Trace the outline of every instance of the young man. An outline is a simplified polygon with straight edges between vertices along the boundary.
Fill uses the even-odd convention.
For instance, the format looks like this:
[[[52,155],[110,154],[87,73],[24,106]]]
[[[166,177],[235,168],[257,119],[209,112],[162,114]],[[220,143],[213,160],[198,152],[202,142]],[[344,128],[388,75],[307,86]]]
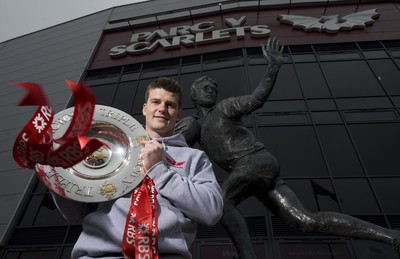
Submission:
[[[176,123],[179,119],[181,114],[181,88],[175,80],[167,78],[159,78],[148,86],[142,111],[146,121],[145,129],[152,140],[142,142],[143,147],[140,155],[143,162],[143,171],[153,181],[156,190],[158,230],[158,251],[160,259],[167,258],[192,258],[189,249],[195,238],[197,223],[212,225],[218,222],[222,214],[223,205],[220,188],[215,178],[211,163],[204,152],[188,147],[182,134],[171,135]],[[131,204],[131,193],[112,201],[95,204],[82,204],[78,202],[67,200],[55,195],[56,203],[65,217],[72,223],[82,223],[83,230],[72,252],[72,258],[123,258],[122,246],[125,226],[127,217]]]

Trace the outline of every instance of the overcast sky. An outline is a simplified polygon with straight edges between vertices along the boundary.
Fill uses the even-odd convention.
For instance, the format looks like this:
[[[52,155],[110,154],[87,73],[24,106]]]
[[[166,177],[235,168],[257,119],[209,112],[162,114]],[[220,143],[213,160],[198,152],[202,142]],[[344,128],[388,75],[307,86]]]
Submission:
[[[147,1],[145,0],[0,0],[0,42],[2,42],[33,32],[87,15],[96,12],[113,7],[133,3]]]

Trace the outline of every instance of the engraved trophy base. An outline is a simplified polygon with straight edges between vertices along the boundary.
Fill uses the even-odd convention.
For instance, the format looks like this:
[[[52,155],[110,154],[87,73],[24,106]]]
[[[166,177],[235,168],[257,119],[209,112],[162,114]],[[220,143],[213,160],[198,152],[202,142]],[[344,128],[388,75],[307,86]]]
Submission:
[[[141,146],[141,141],[149,139],[145,129],[131,116],[126,113],[115,108],[96,104],[92,124],[86,135],[87,137],[96,138],[105,144],[96,151],[82,161],[67,169],[45,165],[37,165],[36,170],[43,172],[38,176],[46,186],[54,192],[66,198],[87,203],[108,201],[122,196],[130,192],[143,180],[144,176],[141,172],[141,161],[139,157]],[[67,129],[72,118],[74,108],[72,107],[55,114],[52,125],[53,133],[55,139],[61,137]]]

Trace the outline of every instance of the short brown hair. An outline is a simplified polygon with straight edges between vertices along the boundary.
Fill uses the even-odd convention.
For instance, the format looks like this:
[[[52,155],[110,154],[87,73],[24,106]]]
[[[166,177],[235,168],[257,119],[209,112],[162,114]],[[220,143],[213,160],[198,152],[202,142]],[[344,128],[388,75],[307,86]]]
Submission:
[[[181,107],[182,101],[182,93],[181,88],[178,82],[178,81],[175,80],[171,78],[165,77],[160,77],[149,84],[145,93],[145,102],[147,102],[149,95],[150,90],[159,88],[163,89],[167,91],[178,95],[178,103],[179,107]]]

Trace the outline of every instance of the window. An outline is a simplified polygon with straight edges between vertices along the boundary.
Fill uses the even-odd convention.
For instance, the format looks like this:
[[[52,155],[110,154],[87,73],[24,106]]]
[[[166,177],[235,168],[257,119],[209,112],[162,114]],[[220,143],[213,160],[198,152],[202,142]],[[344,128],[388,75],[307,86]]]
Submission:
[[[213,79],[217,82],[218,86],[218,101],[229,97],[240,96],[248,93],[247,80],[246,74],[243,67],[231,67],[233,68],[228,68],[216,70],[208,71],[204,72],[204,76],[205,75]]]
[[[290,189],[292,189],[300,201],[306,209],[312,212],[321,211],[334,211],[339,212],[338,200],[336,195],[333,189],[331,181],[327,179],[304,179],[298,180],[292,179],[288,179],[284,181],[286,182]]]
[[[307,243],[281,243],[279,246],[279,250],[281,255],[281,259],[349,259],[353,258],[350,253],[349,249],[346,244],[342,244],[338,243],[338,244],[333,243],[329,244],[317,243],[313,244]]]
[[[366,179],[334,179],[333,181],[340,200],[343,211],[342,212],[346,214],[354,215],[375,214],[380,213],[380,211],[371,189]]]
[[[119,84],[117,90],[113,103],[113,107],[114,107],[128,113],[130,112],[136,92],[137,86],[137,81],[127,81],[129,82],[124,82]]]
[[[400,95],[400,89],[399,85],[400,77],[400,72],[398,67],[394,64],[392,60],[387,59],[383,60],[372,60],[368,62],[371,66],[379,82],[388,93],[388,94],[393,95]]]
[[[197,72],[181,74],[180,77],[180,84],[182,88],[183,96],[182,103],[182,107],[183,109],[192,108],[194,107],[190,96],[191,88],[192,85],[195,80],[201,77],[201,73],[199,69]]]
[[[280,69],[274,86],[269,97],[269,100],[294,99],[303,99],[302,95],[298,81],[292,65],[288,65],[284,64]],[[266,69],[266,64],[261,66],[249,66],[249,74],[250,84],[253,91],[256,88],[260,81],[263,77]]]
[[[327,86],[323,76],[320,69],[316,63],[304,63],[302,64],[296,64],[296,73],[298,77],[306,98],[331,98],[331,94]]]
[[[92,87],[91,88],[95,96],[96,102],[96,104],[104,105],[108,106],[112,106],[112,104],[114,96],[115,90],[116,92],[117,83],[113,84],[100,85]]]
[[[326,168],[316,136],[312,127],[310,126],[289,126],[285,127],[282,126],[278,127],[265,127],[259,128],[260,139],[265,145],[268,150],[277,158],[280,165],[281,177],[294,177],[305,176],[309,177],[316,176],[325,176],[328,174]]]
[[[400,207],[398,201],[398,199],[393,197],[400,197],[400,178],[374,178],[370,181],[380,203],[384,213],[393,214],[400,214]]]
[[[356,148],[360,154],[362,161],[366,168],[368,175],[373,176],[377,176],[392,175],[397,176],[400,170],[399,153],[400,140],[399,136],[400,128],[400,123],[384,123],[380,124],[359,124],[349,125],[350,132],[356,144]]]
[[[334,97],[346,97],[367,96],[371,96],[384,95],[383,91],[377,80],[367,65],[365,61],[347,61],[345,62],[342,61],[338,62],[324,62],[320,64],[329,86],[333,93]]]
[[[344,126],[342,125],[328,125],[324,126],[320,125],[322,126],[317,126],[317,131],[321,141],[323,152],[325,153],[327,162],[331,172],[333,176],[360,176],[365,175],[359,160],[349,137]]]

